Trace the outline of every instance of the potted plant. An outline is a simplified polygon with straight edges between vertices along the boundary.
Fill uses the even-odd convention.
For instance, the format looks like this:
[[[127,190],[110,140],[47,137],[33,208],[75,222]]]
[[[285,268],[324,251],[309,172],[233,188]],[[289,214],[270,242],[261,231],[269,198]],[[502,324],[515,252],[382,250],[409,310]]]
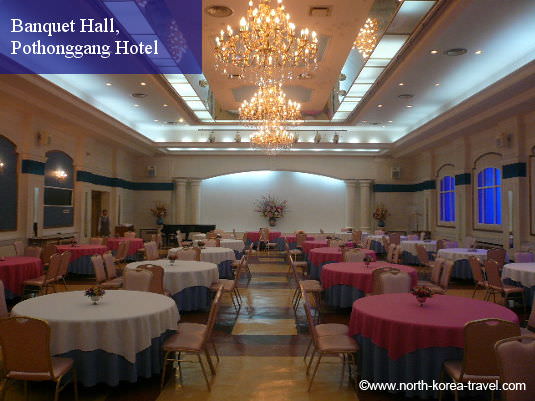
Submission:
[[[263,216],[267,218],[270,226],[275,226],[278,219],[283,217],[285,212],[287,208],[287,200],[280,201],[271,195],[267,195],[256,201],[256,207],[255,211],[259,213]]]
[[[156,217],[156,224],[159,225],[163,225],[164,222],[163,219],[167,214],[167,210],[165,205],[164,204],[160,202],[156,202],[156,206],[155,207],[150,209],[150,210],[154,217]]]
[[[388,215],[388,210],[381,203],[375,210],[372,216],[377,222],[377,226],[380,227],[385,227],[385,222],[386,218],[389,214]]]

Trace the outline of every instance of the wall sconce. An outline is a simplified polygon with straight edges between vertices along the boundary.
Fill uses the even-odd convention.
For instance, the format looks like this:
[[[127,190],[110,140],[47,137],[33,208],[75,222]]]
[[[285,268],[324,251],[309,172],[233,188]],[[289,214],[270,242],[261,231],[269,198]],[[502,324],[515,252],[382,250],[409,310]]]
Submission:
[[[332,141],[334,144],[338,144],[339,142],[339,140],[340,138],[338,133],[334,133],[336,134],[334,135]]]
[[[2,161],[0,161],[0,173],[3,173],[5,168],[5,163]]]
[[[294,134],[293,137],[293,143],[296,144],[298,143],[300,138],[299,135],[300,134]]]
[[[211,143],[215,143],[216,139],[216,137],[214,133],[211,133],[208,138],[208,142]]]
[[[238,133],[236,134],[234,139],[236,143],[240,143],[242,139],[240,134]]]
[[[59,169],[55,171],[54,172],[54,177],[61,181],[65,180],[68,176],[68,175],[64,170],[60,169]]]
[[[319,144],[321,142],[322,138],[321,134],[318,132],[317,132],[314,138],[314,142],[317,144]]]

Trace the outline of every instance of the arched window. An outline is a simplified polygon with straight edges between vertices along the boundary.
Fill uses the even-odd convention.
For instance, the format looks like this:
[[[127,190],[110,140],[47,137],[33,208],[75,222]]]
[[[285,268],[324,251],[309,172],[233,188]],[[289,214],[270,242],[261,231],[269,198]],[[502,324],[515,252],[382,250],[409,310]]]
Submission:
[[[500,225],[502,222],[502,211],[501,188],[501,170],[493,167],[486,167],[477,174],[477,190],[478,212],[478,224],[487,224]]]
[[[0,231],[17,231],[17,166],[18,156],[16,150],[16,145],[4,136],[0,135]]]
[[[445,222],[455,222],[455,178],[452,176],[444,176],[440,181],[440,192],[439,199],[440,217],[440,221]]]

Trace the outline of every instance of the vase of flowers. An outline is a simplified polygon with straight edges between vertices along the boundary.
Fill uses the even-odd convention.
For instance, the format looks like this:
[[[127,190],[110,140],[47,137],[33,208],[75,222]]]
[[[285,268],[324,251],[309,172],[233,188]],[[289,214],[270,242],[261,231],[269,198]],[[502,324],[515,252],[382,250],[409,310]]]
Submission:
[[[157,201],[155,207],[150,209],[151,212],[154,217],[156,217],[156,224],[159,225],[163,225],[164,222],[163,219],[167,214],[167,210],[166,206],[162,203]]]
[[[418,302],[420,307],[423,307],[423,304],[426,302],[427,298],[431,298],[433,295],[433,293],[431,289],[427,287],[423,286],[419,286],[412,289],[411,292],[416,298],[417,302]]]
[[[104,289],[100,287],[89,287],[85,292],[85,296],[89,297],[94,305],[97,305],[105,293]]]
[[[370,267],[370,263],[372,262],[372,258],[368,255],[366,255],[363,260],[367,269],[368,268]]]
[[[278,219],[282,218],[287,208],[287,200],[280,201],[271,195],[267,195],[256,201],[256,205],[255,211],[261,214],[262,216],[267,218],[270,226],[275,226]]]
[[[372,216],[377,222],[377,226],[380,227],[385,227],[385,221],[388,215],[388,210],[381,203],[375,210]]]

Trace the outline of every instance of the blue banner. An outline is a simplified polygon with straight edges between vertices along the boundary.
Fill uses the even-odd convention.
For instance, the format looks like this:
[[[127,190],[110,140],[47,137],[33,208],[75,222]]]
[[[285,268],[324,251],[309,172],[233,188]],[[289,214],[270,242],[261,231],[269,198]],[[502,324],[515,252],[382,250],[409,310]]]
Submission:
[[[202,0],[175,0],[171,2],[163,0],[0,0],[0,73],[73,74],[156,74],[163,73],[200,74],[202,70]]]

